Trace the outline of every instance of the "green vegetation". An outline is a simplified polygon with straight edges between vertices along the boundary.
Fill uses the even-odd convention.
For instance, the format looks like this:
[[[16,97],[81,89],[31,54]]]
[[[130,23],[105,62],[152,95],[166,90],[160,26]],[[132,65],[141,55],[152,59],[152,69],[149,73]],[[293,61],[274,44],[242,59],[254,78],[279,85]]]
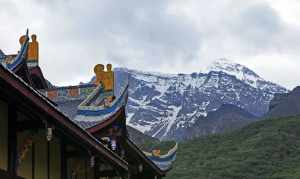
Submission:
[[[253,123],[246,127],[227,134],[210,136],[208,137],[180,143],[177,155],[177,159],[172,170],[167,175],[166,179],[252,179],[289,178],[287,179],[300,178],[300,118],[295,117],[293,118],[269,119]]]

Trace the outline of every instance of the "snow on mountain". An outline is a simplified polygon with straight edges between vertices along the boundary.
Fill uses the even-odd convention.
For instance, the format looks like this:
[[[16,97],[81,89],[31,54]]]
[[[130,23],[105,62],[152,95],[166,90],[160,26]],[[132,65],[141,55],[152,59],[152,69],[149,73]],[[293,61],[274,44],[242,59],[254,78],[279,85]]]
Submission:
[[[245,66],[231,62],[225,59],[220,59],[215,62],[209,67],[207,72],[203,73],[181,74],[164,74],[125,69],[124,68],[116,69],[116,76],[129,76],[129,95],[127,111],[127,124],[147,134],[160,139],[176,139],[192,126],[199,120],[203,119],[210,112],[215,111],[224,104],[231,104],[239,107],[247,111],[256,116],[261,116],[267,112],[269,104],[275,93],[284,93],[288,91],[285,88],[265,80],[260,77],[254,72]]]
[[[221,71],[234,76],[238,79],[241,80],[255,88],[258,88],[257,81],[264,80],[255,73],[248,68],[242,65],[234,63],[227,59],[223,58],[221,58],[212,63],[208,68],[207,71]]]
[[[238,79],[255,88],[257,88],[265,91],[269,91],[271,93],[278,93],[278,85],[269,81],[267,81],[262,78],[253,71],[247,67],[237,63],[235,63],[225,58],[220,58],[212,63],[206,70],[206,72],[215,71],[220,71],[236,77]]]

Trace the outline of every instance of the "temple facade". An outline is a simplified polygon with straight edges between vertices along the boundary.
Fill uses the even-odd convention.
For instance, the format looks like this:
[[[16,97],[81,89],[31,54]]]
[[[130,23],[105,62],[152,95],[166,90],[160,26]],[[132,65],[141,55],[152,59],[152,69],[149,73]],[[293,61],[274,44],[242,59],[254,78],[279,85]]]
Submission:
[[[7,55],[0,50],[0,179],[7,179],[96,179],[121,178],[156,179],[164,177],[171,168],[172,163],[176,157],[177,144],[167,153],[162,155],[157,151],[141,151],[130,138],[126,126],[126,109],[128,94],[128,81],[123,77],[118,77],[114,74],[111,63],[106,65],[98,64],[94,67],[95,77],[90,83],[63,87],[54,87],[45,79],[39,65],[39,45],[36,34],[29,37],[28,32],[18,40],[21,47],[17,54]]]

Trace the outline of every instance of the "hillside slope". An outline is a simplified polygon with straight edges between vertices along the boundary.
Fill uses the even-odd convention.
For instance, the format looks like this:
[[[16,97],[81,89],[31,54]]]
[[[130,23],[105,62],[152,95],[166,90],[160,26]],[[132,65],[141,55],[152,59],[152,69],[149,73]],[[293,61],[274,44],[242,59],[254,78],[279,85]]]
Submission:
[[[269,109],[268,113],[265,116],[269,118],[280,117],[284,117],[300,115],[300,86],[298,86],[288,93],[278,94],[276,94],[272,101],[271,100]]]
[[[290,118],[272,119],[256,122],[234,132],[222,135],[217,135],[195,140],[185,142],[180,144],[175,165],[166,178],[167,179],[203,179],[224,179],[241,178],[245,179],[274,178],[300,178],[300,117],[292,117]]]
[[[241,128],[245,126],[254,121],[258,120],[258,118],[245,110],[241,108],[234,105],[229,104],[225,104],[215,111],[208,112],[207,116],[205,117],[199,117],[199,120],[196,121],[194,125],[188,128],[181,128],[184,129],[181,133],[177,132],[177,133],[181,134],[175,137],[178,139],[183,139],[181,140],[192,139],[197,137],[206,136],[212,134],[217,134],[231,131],[235,129]]]

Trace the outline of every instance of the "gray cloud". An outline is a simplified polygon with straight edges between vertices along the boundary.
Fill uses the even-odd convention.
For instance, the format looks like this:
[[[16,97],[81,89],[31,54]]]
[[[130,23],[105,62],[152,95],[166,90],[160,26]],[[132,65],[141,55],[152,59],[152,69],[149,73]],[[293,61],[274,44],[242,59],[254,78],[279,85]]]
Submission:
[[[0,0],[0,21],[7,25],[0,27],[0,48],[9,51],[18,48],[16,36],[20,35],[27,26],[32,32],[37,33],[40,42],[41,54],[41,65],[47,77],[55,83],[64,84],[76,83],[80,80],[88,80],[92,74],[92,67],[97,63],[106,63],[110,62],[117,66],[164,72],[184,72],[199,71],[203,66],[216,58],[223,57],[228,57],[239,62],[249,64],[250,59],[255,63],[259,63],[257,56],[265,56],[277,54],[293,54],[292,58],[300,54],[300,42],[295,37],[300,32],[297,27],[286,23],[278,13],[269,3],[262,0],[243,1],[233,0],[216,1],[194,0],[181,1],[177,0],[155,0],[151,1],[143,0],[131,0],[123,1],[111,0],[63,1],[31,0],[24,2],[8,1]],[[262,71],[263,75],[270,76],[275,70]],[[290,85],[292,83],[282,80],[276,81],[276,77],[270,80]]]

